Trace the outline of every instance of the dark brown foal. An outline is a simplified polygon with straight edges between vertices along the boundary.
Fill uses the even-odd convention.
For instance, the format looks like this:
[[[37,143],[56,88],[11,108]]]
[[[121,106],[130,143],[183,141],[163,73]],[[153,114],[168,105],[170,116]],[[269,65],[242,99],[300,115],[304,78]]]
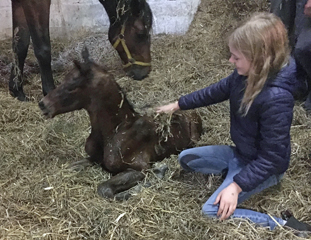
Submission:
[[[135,112],[111,74],[108,73],[104,68],[89,60],[86,48],[83,53],[84,63],[75,61],[75,67],[71,73],[69,73],[62,84],[43,98],[39,105],[44,115],[49,118],[53,118],[56,115],[80,109],[85,108],[89,114],[91,125],[91,133],[86,142],[85,149],[89,156],[89,161],[100,165],[107,171],[114,175],[106,182],[99,185],[98,191],[101,196],[108,197],[112,197],[117,193],[125,190],[135,185],[144,178],[143,171],[150,168],[151,163],[162,160],[172,154],[176,154],[185,148],[192,147],[196,141],[200,138],[202,127],[201,119],[194,111],[180,112],[174,113],[171,117],[168,133],[159,132],[157,124],[153,118],[149,116],[142,116]]]

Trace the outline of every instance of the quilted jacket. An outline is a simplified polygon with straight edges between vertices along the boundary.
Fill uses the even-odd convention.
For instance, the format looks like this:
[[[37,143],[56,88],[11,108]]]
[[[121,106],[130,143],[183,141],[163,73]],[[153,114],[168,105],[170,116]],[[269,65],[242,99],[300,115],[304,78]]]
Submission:
[[[236,157],[246,165],[234,178],[234,181],[241,187],[242,191],[247,192],[252,190],[262,183],[272,175],[285,173],[289,165],[291,151],[290,136],[290,129],[293,116],[294,98],[293,96],[301,84],[296,77],[296,66],[295,61],[291,59],[289,63],[280,70],[273,78],[269,78],[261,92],[255,99],[246,116],[243,116],[239,111],[240,103],[244,93],[246,81],[246,77],[238,74],[235,69],[232,74],[216,83],[202,89],[181,97],[178,101],[179,107],[183,110],[191,109],[206,106],[228,100],[230,101],[230,131],[231,137],[236,147]]]

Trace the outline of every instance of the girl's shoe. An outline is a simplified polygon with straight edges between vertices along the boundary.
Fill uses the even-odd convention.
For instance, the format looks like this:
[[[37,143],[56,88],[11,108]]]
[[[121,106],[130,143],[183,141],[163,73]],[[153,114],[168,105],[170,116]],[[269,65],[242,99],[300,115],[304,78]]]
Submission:
[[[281,214],[282,218],[287,221],[285,225],[284,226],[288,227],[294,230],[299,231],[310,232],[311,234],[311,225],[308,224],[303,222],[298,221],[289,210],[285,210],[287,211],[282,211]]]

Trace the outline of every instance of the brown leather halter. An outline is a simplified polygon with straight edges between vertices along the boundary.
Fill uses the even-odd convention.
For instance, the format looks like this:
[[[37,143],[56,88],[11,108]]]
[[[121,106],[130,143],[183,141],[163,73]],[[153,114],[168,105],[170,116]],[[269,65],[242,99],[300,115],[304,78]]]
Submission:
[[[113,45],[114,48],[116,49],[120,42],[126,54],[128,59],[128,63],[123,65],[123,68],[126,68],[132,65],[137,64],[135,65],[146,66],[151,66],[151,63],[142,62],[140,61],[136,61],[132,56],[126,44],[126,42],[124,38],[125,26],[126,25],[122,25],[121,31],[117,39]]]

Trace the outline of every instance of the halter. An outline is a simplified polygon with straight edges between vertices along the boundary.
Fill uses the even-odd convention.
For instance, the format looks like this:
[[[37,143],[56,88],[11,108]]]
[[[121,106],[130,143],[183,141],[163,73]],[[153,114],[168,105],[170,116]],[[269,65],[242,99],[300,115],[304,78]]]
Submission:
[[[117,39],[113,45],[114,48],[116,49],[120,42],[122,42],[121,43],[126,54],[129,62],[128,63],[123,65],[123,68],[126,68],[132,65],[137,64],[135,65],[146,66],[151,66],[151,63],[141,62],[142,61],[137,61],[133,58],[132,57],[130,52],[125,42],[124,35],[125,29],[125,25],[122,25],[121,31]]]

